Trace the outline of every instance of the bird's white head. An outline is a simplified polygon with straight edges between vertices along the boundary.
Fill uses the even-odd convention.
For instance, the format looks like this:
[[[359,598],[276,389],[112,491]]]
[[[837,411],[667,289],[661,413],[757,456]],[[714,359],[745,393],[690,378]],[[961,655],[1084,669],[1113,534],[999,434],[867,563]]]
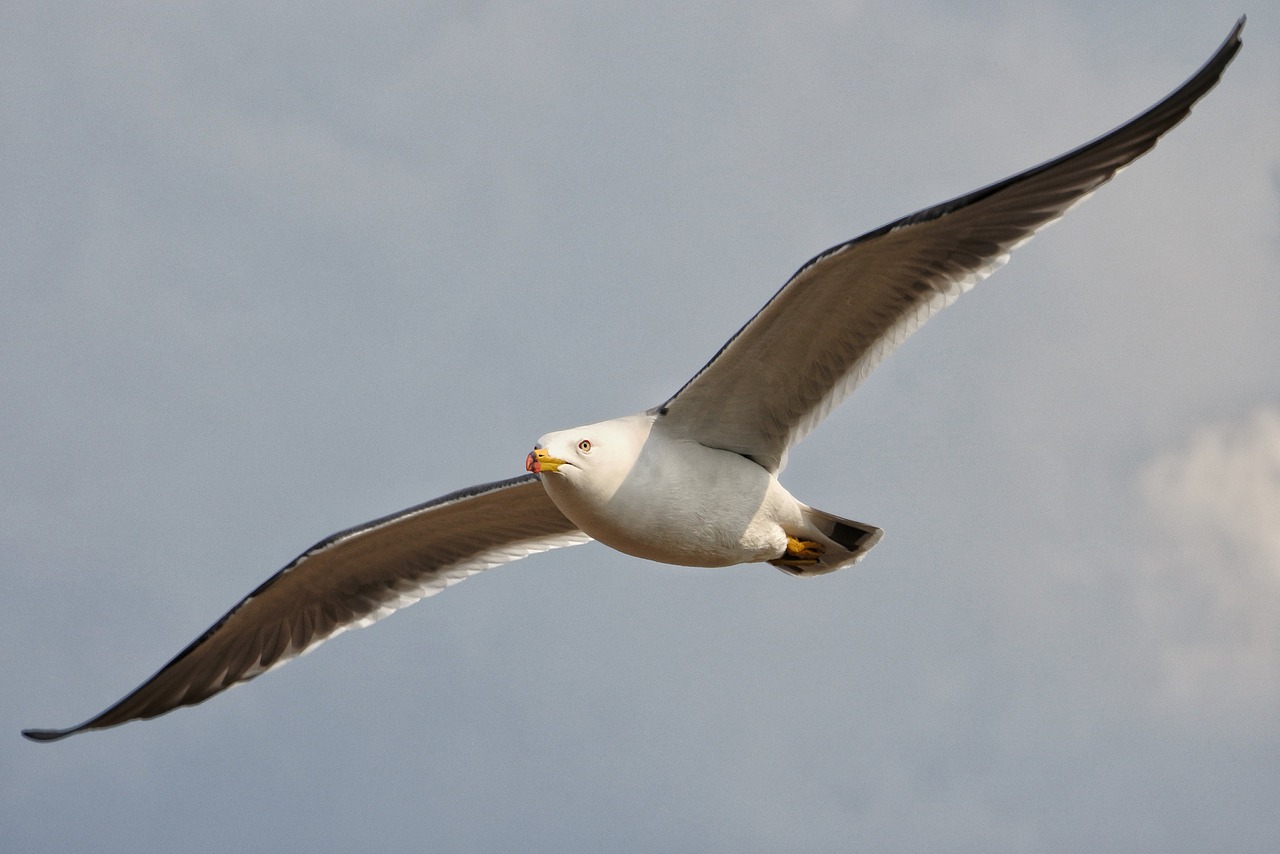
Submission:
[[[545,434],[526,459],[526,469],[539,475],[552,496],[569,492],[578,494],[579,498],[597,504],[607,502],[631,472],[653,426],[654,417],[641,414]]]

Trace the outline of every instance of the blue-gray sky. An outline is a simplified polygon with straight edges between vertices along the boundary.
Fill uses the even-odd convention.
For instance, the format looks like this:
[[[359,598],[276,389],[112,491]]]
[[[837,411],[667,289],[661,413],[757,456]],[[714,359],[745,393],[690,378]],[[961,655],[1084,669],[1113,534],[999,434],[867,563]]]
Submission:
[[[1280,825],[1280,146],[1280,9],[1216,3],[922,2],[656,3],[129,4],[13,3],[0,8],[0,437],[0,835],[13,850],[803,851],[1272,851]],[[1062,152],[1137,114],[1189,76],[1246,10],[1245,48],[1220,85],[1168,139],[915,336],[793,454],[783,482],[806,503],[885,527],[886,540],[858,567],[806,582],[763,566],[698,571],[653,565],[592,545],[538,556],[482,575],[197,708],[44,747],[21,740],[20,727],[74,724],[121,697],[279,566],[327,533],[470,484],[514,475],[539,434],[652,406],[685,381],[802,261],[829,245]]]

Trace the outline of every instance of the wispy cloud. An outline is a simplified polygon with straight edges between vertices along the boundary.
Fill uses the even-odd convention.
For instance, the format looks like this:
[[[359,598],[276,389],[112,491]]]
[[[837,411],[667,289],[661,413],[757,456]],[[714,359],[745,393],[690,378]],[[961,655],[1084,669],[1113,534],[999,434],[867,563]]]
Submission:
[[[1161,542],[1151,550],[1140,592],[1140,605],[1159,645],[1167,698],[1204,711],[1273,708],[1280,695],[1280,526],[1280,411],[1265,407],[1244,421],[1204,426],[1182,447],[1163,454],[1147,464],[1141,475],[1141,490],[1161,534]]]

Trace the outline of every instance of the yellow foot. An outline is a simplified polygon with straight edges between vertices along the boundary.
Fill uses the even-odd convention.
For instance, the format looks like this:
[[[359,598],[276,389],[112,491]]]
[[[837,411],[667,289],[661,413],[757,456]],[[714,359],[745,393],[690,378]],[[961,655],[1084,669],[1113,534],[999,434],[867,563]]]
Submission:
[[[781,568],[790,568],[801,569],[813,566],[817,564],[825,551],[825,547],[819,542],[799,540],[793,537],[788,537],[786,550],[781,556],[770,563]]]

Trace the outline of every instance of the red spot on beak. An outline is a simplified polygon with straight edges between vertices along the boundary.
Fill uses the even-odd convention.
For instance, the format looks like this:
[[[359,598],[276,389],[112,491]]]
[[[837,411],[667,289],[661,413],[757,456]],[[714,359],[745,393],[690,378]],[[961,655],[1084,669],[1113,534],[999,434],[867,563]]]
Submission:
[[[530,452],[527,456],[525,466],[527,471],[533,473],[540,473],[540,464],[536,457],[534,452]]]

